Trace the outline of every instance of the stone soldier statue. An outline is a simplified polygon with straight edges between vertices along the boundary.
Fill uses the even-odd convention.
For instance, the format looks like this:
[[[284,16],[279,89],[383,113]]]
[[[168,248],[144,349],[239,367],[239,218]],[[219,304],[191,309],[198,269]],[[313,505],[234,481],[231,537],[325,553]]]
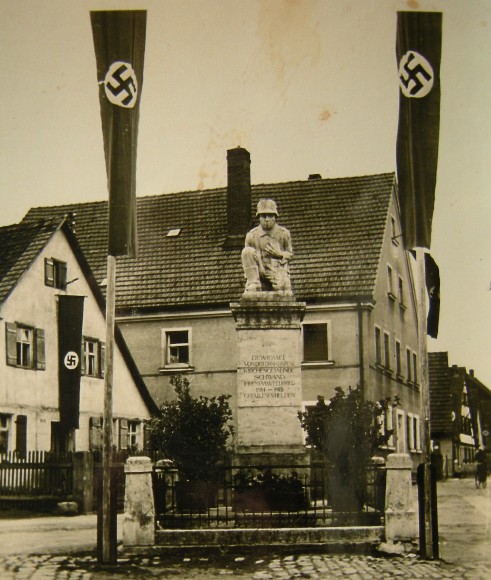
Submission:
[[[258,203],[256,217],[259,217],[260,225],[250,231],[247,235],[245,241],[245,246],[242,252],[242,263],[246,279],[245,292],[255,292],[263,290],[284,291],[291,291],[289,263],[293,255],[290,233],[287,229],[276,224],[278,213],[276,203],[271,199],[261,199]]]

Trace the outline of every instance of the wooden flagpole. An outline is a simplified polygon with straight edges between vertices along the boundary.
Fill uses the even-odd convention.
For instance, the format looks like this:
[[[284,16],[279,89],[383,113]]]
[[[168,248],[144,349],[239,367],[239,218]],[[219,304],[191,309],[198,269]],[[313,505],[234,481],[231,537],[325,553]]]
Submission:
[[[425,252],[423,247],[416,247],[416,256],[418,271],[418,332],[419,356],[421,373],[420,380],[420,392],[423,417],[423,439],[422,443],[424,474],[424,499],[425,553],[427,557],[437,557],[432,541],[433,535],[433,519],[431,487],[431,439],[430,416],[430,397],[427,340],[427,308]]]
[[[113,516],[111,506],[111,479],[113,424],[113,378],[115,306],[116,260],[114,256],[108,254],[107,265],[106,319],[106,342],[104,375],[105,379],[104,388],[103,455],[102,500],[102,564],[116,563],[116,529],[112,534],[112,520]]]

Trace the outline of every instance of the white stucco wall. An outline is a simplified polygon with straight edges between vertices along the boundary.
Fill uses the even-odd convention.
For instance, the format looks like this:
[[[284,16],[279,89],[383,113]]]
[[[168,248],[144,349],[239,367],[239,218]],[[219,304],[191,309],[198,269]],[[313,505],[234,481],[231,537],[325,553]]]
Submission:
[[[20,279],[14,290],[1,306],[0,357],[0,407],[2,413],[16,415],[21,414],[27,416],[28,449],[50,449],[51,421],[59,421],[58,402],[58,339],[57,294],[85,295],[84,308],[83,335],[105,342],[105,320],[64,234],[58,231]],[[46,370],[31,370],[7,366],[5,322],[16,322],[45,330]],[[151,416],[137,389],[120,351],[115,346],[114,359],[113,416],[132,419],[145,419]],[[90,416],[101,416],[103,412],[104,379],[82,376],[80,394],[80,430],[76,434],[76,450],[88,449],[88,422]],[[44,258],[52,258],[66,262],[68,267],[67,281],[75,280],[64,290],[49,287],[44,284]],[[11,433],[15,437],[15,425]]]

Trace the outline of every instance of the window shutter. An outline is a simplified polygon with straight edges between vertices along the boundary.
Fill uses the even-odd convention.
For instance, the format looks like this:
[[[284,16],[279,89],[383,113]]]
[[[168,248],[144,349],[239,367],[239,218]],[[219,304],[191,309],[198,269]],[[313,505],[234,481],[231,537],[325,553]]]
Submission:
[[[13,366],[17,366],[17,327],[15,323],[8,323],[7,321],[5,325],[6,329],[6,349],[7,365]]]
[[[102,449],[102,417],[90,417],[89,424],[89,444],[91,450],[97,450]]]
[[[46,370],[45,344],[45,333],[44,329],[39,329],[35,329],[35,364],[37,370]]]
[[[143,446],[144,450],[149,450],[150,448],[150,439],[152,431],[151,425],[149,422],[145,422],[142,424],[143,430]]]
[[[99,364],[100,364],[99,375],[102,378],[104,378],[105,360],[105,343],[100,341],[99,345],[100,349]]]
[[[55,285],[55,276],[54,263],[52,259],[45,258],[45,285],[52,287],[56,286]]]
[[[128,423],[127,419],[120,419],[119,440],[119,445],[120,449],[127,449],[128,447]]]
[[[59,286],[57,286],[61,289],[65,289],[66,288],[67,276],[67,264],[64,262],[59,262],[58,264]]]
[[[81,353],[81,374],[84,375],[86,374],[86,366],[85,347],[85,340],[86,339],[82,338]]]

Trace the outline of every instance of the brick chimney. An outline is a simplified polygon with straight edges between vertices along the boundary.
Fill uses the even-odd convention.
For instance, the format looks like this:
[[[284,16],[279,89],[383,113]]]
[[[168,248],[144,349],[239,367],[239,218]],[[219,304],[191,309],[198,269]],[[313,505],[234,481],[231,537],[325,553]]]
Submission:
[[[243,247],[245,236],[251,224],[251,198],[250,153],[244,148],[238,147],[227,151],[227,235],[225,247],[229,249],[239,248]]]

